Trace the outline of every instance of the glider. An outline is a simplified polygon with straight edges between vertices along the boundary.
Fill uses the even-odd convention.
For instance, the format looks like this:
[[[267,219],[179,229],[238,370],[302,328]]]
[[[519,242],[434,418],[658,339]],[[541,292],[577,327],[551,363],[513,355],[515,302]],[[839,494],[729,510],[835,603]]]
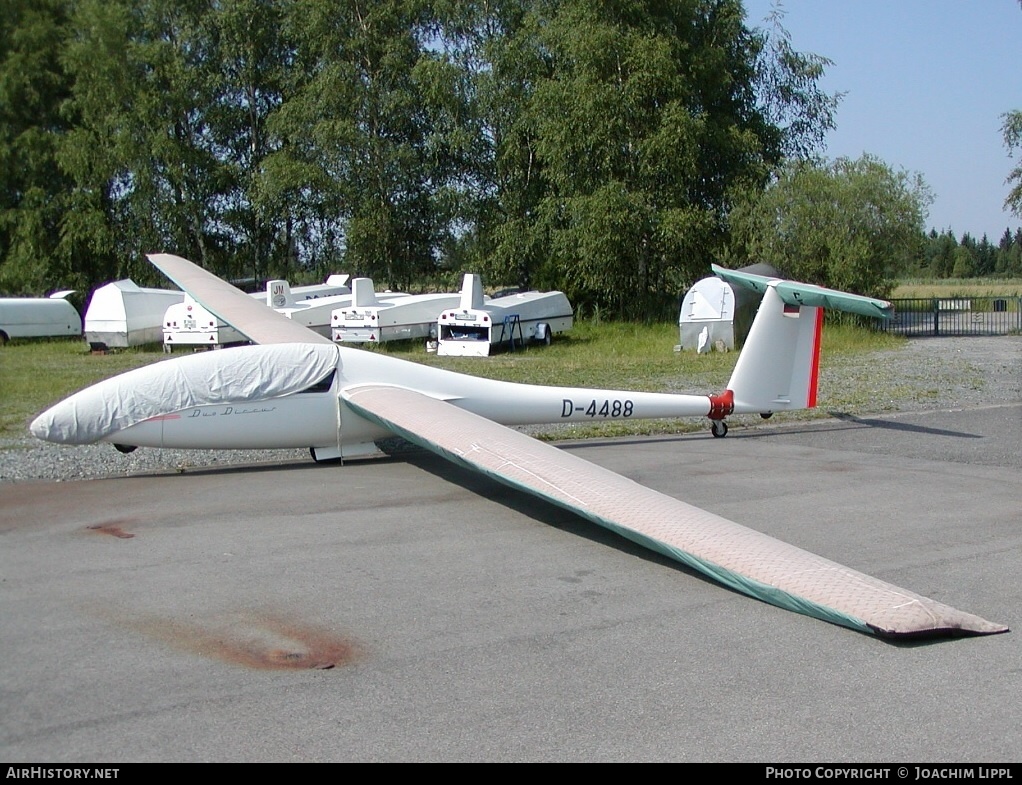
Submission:
[[[138,446],[177,448],[310,448],[316,461],[375,453],[375,441],[397,434],[451,461],[566,508],[633,541],[680,562],[733,589],[772,604],[856,630],[885,637],[978,635],[1005,632],[1007,628],[871,577],[655,491],[508,427],[520,424],[693,416],[709,418],[715,436],[726,436],[728,415],[799,409],[815,405],[823,307],[882,317],[890,314],[890,303],[814,286],[712,267],[724,280],[761,291],[764,297],[726,390],[718,395],[702,396],[516,384],[445,371],[337,344],[278,314],[189,261],[169,254],[152,254],[150,261],[205,308],[246,335],[255,345],[170,359],[107,379],[58,403],[34,419],[30,431],[40,439],[69,445],[109,441],[125,452]]]

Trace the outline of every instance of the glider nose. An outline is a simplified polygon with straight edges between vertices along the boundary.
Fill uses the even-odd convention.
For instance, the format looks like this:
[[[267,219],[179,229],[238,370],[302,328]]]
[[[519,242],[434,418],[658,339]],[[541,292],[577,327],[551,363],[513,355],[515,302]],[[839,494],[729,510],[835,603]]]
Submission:
[[[44,441],[51,441],[50,435],[52,426],[52,409],[44,412],[35,418],[30,425],[29,429],[32,434],[37,438]]]
[[[90,444],[101,440],[114,441],[114,434],[170,413],[208,404],[242,403],[279,397],[301,392],[322,381],[338,368],[338,348],[333,344],[283,344],[251,346],[217,352],[205,352],[147,365],[100,382],[73,395],[40,414],[30,425],[31,433],[41,440],[65,444]]]
[[[87,427],[84,421],[90,419],[88,412],[101,411],[102,394],[92,388],[88,388],[56,404],[36,417],[30,425],[30,432],[39,440],[63,444],[86,444],[96,441],[95,429]]]

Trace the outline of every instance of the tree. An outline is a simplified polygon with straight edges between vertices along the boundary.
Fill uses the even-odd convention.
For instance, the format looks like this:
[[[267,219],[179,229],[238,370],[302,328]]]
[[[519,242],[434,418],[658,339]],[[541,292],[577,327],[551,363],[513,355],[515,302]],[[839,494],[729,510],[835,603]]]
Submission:
[[[68,94],[70,79],[59,63],[59,53],[68,29],[64,3],[60,0],[5,0],[0,9],[0,292],[41,295],[49,289],[61,287],[79,288],[84,282],[71,274],[70,265],[57,263],[58,238],[70,182],[57,166],[56,150],[71,124],[59,111]]]
[[[745,28],[743,6],[736,0],[671,3],[594,4],[583,0],[531,5],[510,45],[524,89],[519,93],[522,110],[498,154],[498,162],[511,162],[505,182],[535,188],[535,197],[515,202],[529,191],[499,195],[500,204],[508,206],[522,257],[517,260],[520,276],[563,288],[579,306],[603,306],[624,317],[647,316],[672,300],[684,281],[703,268],[723,235],[729,190],[737,182],[761,182],[780,154],[781,132],[770,125],[758,101],[755,85],[763,40]]]
[[[1010,156],[1016,151],[1022,152],[1022,109],[1002,114],[1003,121],[1002,130],[1005,144]],[[1018,217],[1022,218],[1022,159],[1010,172],[1006,181],[1009,185],[1013,184],[1005,201],[1005,207]]]
[[[565,289],[576,302],[647,318],[701,272],[722,244],[734,189],[761,186],[784,156],[807,156],[833,124],[834,100],[817,89],[826,59],[794,52],[777,16],[769,32],[747,27],[741,1],[499,0],[175,0],[8,0],[0,18],[0,284],[36,290],[51,280],[81,288],[125,276],[147,285],[164,280],[143,259],[149,250],[175,251],[226,277],[336,271],[373,275],[401,289],[437,271],[473,267],[492,281]]]
[[[450,111],[431,126],[450,128],[443,140],[476,139],[478,144],[448,144],[445,149],[471,149],[476,166],[453,170],[452,189],[470,209],[458,212],[460,258],[476,261],[490,280],[565,290],[582,310],[595,305],[621,315],[648,317],[664,305],[673,309],[676,291],[702,271],[723,238],[730,189],[738,182],[761,183],[786,150],[810,150],[832,124],[832,105],[816,86],[825,61],[794,53],[777,22],[776,39],[747,26],[738,0],[697,0],[691,3],[593,3],[587,0],[535,3],[512,0],[489,4],[450,0],[438,18],[443,64],[461,67],[465,100],[453,104],[462,117],[449,125]]]
[[[924,253],[926,261],[926,271],[932,276],[940,278],[946,278],[952,275],[955,259],[955,252],[958,246],[958,241],[953,232],[949,228],[938,235],[932,231]]]
[[[766,20],[766,25],[758,31],[761,47],[757,62],[756,88],[771,130],[777,132],[779,149],[785,158],[804,160],[811,158],[822,149],[826,133],[835,128],[835,113],[843,94],[827,94],[819,88],[819,81],[832,63],[828,58],[812,53],[800,53],[793,49],[790,35],[783,25],[784,12],[779,4],[775,4]]]
[[[972,277],[977,274],[978,260],[977,243],[967,231],[962,237],[959,244],[953,254],[952,278],[965,278]]]
[[[852,292],[881,297],[889,295],[894,275],[917,264],[921,250],[925,211],[932,196],[920,176],[894,171],[878,159],[867,155],[857,160],[839,159],[831,163],[796,162],[783,166],[766,190],[747,189],[741,193],[730,217],[732,239],[729,262],[736,267],[763,261],[797,279]]]
[[[207,3],[197,0],[168,4],[146,0],[83,0],[75,5],[75,37],[66,49],[64,61],[76,80],[69,104],[80,120],[67,136],[60,152],[60,165],[75,181],[61,241],[88,249],[98,257],[112,257],[115,265],[104,277],[130,277],[141,283],[163,281],[144,260],[145,252],[170,249],[229,276],[238,241],[223,217],[238,189],[213,116],[220,102],[220,64],[212,57]]]
[[[291,271],[300,265],[296,256],[291,212],[286,205],[274,205],[277,209],[261,210],[259,202],[260,177],[265,160],[278,146],[268,129],[269,118],[283,102],[286,79],[293,64],[292,51],[282,32],[282,5],[274,0],[221,0],[204,19],[204,37],[209,39],[208,74],[213,100],[208,116],[209,133],[223,167],[220,173],[225,185],[223,202],[216,211],[216,216],[241,263],[230,265],[233,276],[250,275],[257,279],[268,276],[289,278]]]
[[[288,32],[295,44],[300,83],[291,83],[288,98],[272,119],[271,130],[281,139],[281,147],[268,164],[267,193],[281,186],[272,180],[284,174],[283,184],[300,192],[311,183],[307,199],[311,214],[322,220],[334,217],[326,237],[343,256],[346,267],[351,273],[375,276],[404,289],[433,265],[435,240],[433,212],[425,154],[425,119],[413,73],[422,56],[427,5],[420,0],[348,0],[341,2],[298,0],[288,5]]]

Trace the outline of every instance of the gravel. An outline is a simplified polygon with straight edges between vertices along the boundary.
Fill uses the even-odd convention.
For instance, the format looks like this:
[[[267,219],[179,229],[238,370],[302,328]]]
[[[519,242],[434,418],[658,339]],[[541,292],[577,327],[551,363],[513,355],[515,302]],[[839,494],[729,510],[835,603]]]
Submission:
[[[819,406],[815,411],[781,414],[769,421],[772,427],[784,422],[819,418],[834,413],[861,415],[974,408],[1022,401],[1022,336],[969,337],[914,338],[901,348],[852,359],[842,357],[826,363],[821,373]],[[17,440],[0,440],[0,483],[32,481],[63,481],[158,472],[182,472],[199,468],[311,460],[307,450],[217,451],[139,449],[128,455],[121,454],[108,444],[69,447],[42,443],[27,435]],[[572,437],[571,427],[531,427],[523,430],[566,438]],[[732,427],[762,427],[763,421],[756,417],[731,418]],[[691,421],[679,424],[678,430],[692,430]]]

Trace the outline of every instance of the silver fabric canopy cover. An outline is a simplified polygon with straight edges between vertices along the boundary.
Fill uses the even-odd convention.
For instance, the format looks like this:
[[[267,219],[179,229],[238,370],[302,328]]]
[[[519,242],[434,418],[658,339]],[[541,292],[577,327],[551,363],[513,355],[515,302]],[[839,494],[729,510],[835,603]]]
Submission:
[[[301,392],[320,381],[337,367],[338,348],[331,344],[274,344],[267,346],[250,346],[199,353],[153,364],[108,379],[71,396],[40,415],[31,425],[31,431],[38,438],[61,443],[87,443],[98,440],[155,416],[172,413],[200,405],[257,401]]]

